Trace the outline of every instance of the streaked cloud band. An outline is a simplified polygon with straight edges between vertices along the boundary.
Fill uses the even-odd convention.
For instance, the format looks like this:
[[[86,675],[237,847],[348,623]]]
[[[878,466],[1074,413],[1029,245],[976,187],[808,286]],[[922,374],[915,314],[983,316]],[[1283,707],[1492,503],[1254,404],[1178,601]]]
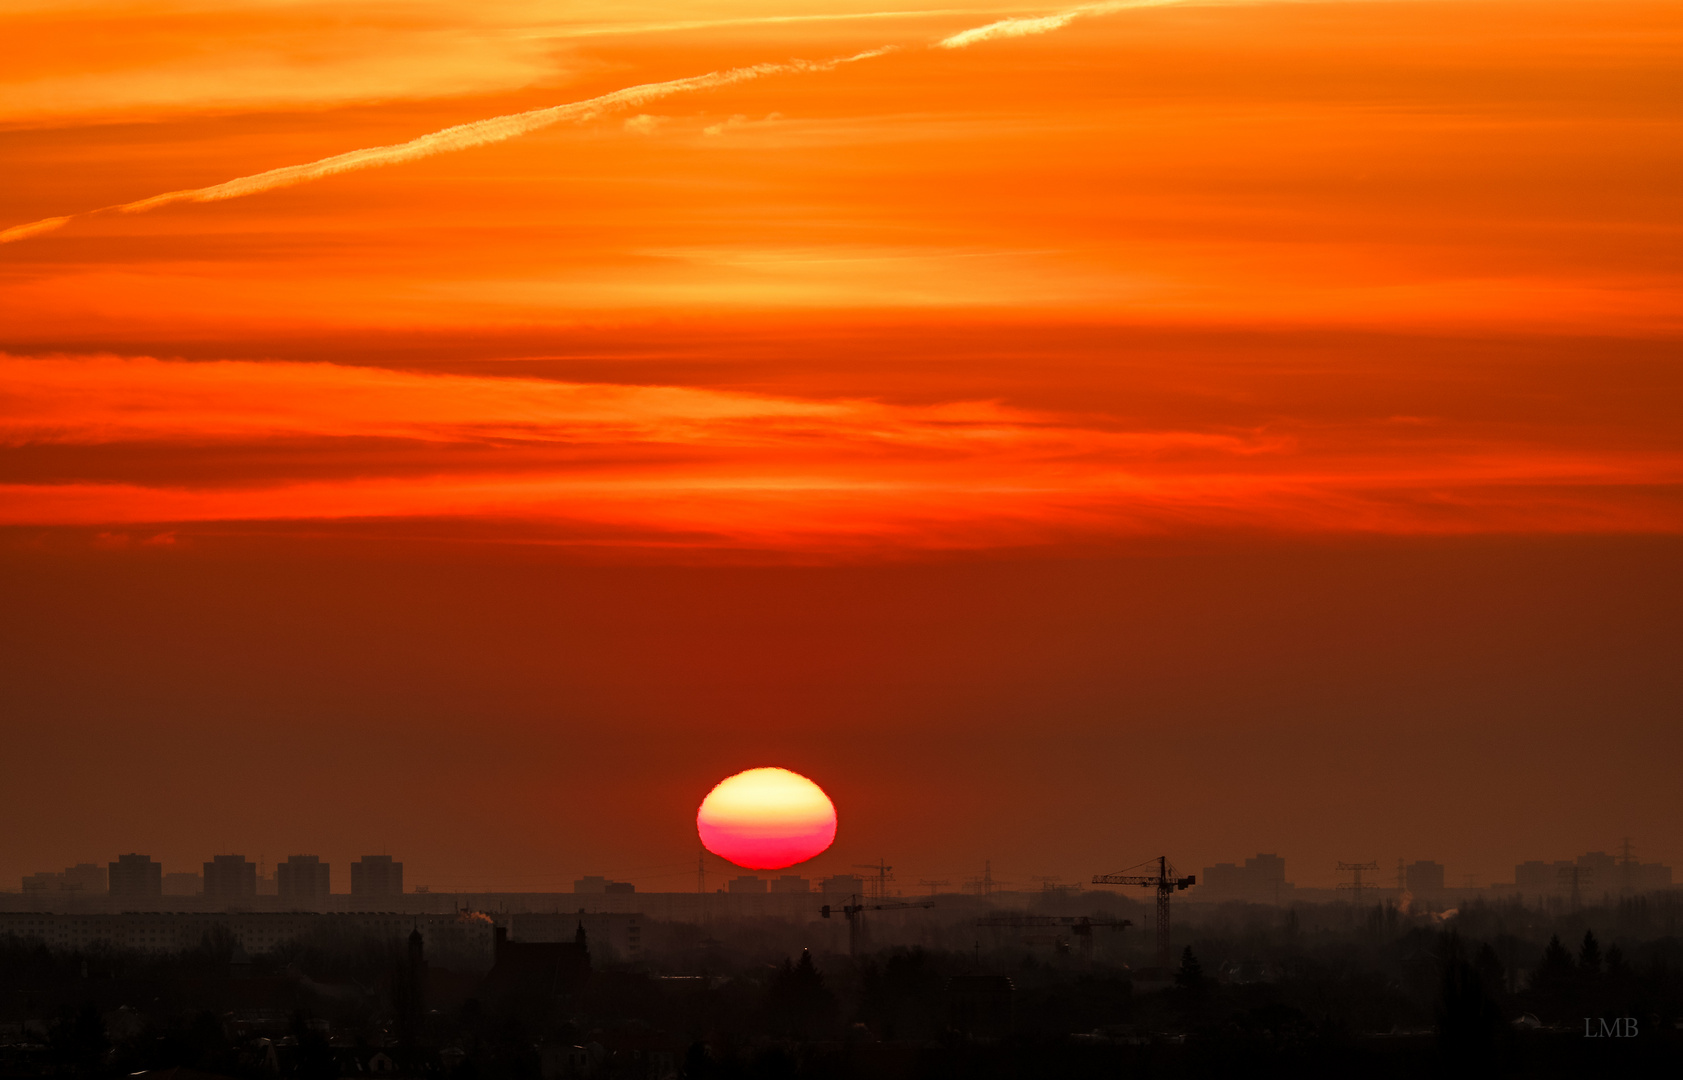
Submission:
[[[865,399],[819,399],[697,388],[554,382],[542,379],[428,374],[314,363],[188,362],[99,356],[0,359],[0,455],[19,450],[46,472],[32,478],[15,467],[0,493],[0,525],[157,526],[240,521],[523,521],[541,532],[591,530],[668,546],[806,552],[1017,546],[1211,529],[1330,533],[1459,534],[1513,531],[1683,533],[1683,457],[1671,452],[1545,446],[1508,435],[1374,421],[1341,428],[1279,420],[1262,427],[1137,428],[1100,416],[1026,410],[984,400],[913,406]],[[1408,452],[1375,456],[1374,441],[1408,441]]]

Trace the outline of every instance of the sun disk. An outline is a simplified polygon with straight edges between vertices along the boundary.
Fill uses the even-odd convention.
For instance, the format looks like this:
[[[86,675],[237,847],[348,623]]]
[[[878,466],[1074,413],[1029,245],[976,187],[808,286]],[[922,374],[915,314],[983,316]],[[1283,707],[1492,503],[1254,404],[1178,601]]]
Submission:
[[[835,837],[837,821],[834,805],[818,784],[801,775],[782,768],[764,767],[740,772],[719,783],[704,799],[697,813],[697,828],[705,849],[747,869],[781,869],[814,857],[828,848]]]

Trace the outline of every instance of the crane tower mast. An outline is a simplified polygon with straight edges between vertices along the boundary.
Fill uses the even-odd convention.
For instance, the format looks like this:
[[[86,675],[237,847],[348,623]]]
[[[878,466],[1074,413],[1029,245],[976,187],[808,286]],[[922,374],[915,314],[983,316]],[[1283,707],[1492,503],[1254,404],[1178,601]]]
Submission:
[[[1167,969],[1170,965],[1171,952],[1170,923],[1170,899],[1173,893],[1190,887],[1196,883],[1195,875],[1177,877],[1175,869],[1163,855],[1156,858],[1157,869],[1155,874],[1132,874],[1125,871],[1120,873],[1095,875],[1092,879],[1092,884],[1129,885],[1152,888],[1156,891],[1157,966]],[[1129,868],[1133,870],[1150,862]]]

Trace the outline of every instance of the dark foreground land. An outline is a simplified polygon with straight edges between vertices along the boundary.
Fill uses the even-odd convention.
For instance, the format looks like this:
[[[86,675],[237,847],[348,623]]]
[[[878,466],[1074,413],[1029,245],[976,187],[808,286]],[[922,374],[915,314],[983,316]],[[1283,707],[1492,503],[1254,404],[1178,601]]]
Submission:
[[[770,921],[709,927],[656,923],[644,960],[617,964],[586,940],[501,950],[491,971],[450,971],[430,962],[415,940],[319,936],[252,957],[225,937],[170,955],[104,950],[56,952],[31,939],[0,939],[0,1077],[112,1078],[173,1070],[169,1080],[394,1077],[446,1080],[556,1080],[569,1077],[927,1077],[1318,1076],[1663,1076],[1683,1070],[1683,949],[1676,896],[1658,893],[1571,912],[1479,904],[1446,919],[1380,907],[1223,908],[1183,921],[1178,965],[1166,971],[1142,967],[1144,940],[1130,937],[1132,967],[1102,950],[1089,960],[1063,942],[984,941],[972,923],[907,921],[878,931],[883,946],[852,956],[801,950],[810,928]]]

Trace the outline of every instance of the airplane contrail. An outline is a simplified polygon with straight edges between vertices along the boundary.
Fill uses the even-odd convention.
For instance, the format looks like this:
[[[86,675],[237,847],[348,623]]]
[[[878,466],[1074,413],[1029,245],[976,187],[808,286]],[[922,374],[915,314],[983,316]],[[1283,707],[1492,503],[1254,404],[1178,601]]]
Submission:
[[[1174,5],[1185,0],[1103,0],[1103,2],[1086,4],[1047,16],[1009,18],[963,31],[940,40],[934,47],[949,49],[964,48],[983,41],[999,38],[1028,36],[1047,33],[1060,29],[1079,18],[1108,14],[1128,9]]]
[[[586,121],[615,108],[631,107],[676,94],[715,88],[780,73],[823,71],[885,54],[892,46],[825,61],[794,61],[758,64],[657,83],[637,85],[580,101],[455,125],[401,143],[355,150],[303,164],[283,167],[205,187],[168,192],[79,214],[48,218],[0,231],[0,243],[13,242],[57,229],[77,217],[104,212],[140,213],[177,202],[216,202],[294,185],[348,171],[401,163],[438,154],[504,141],[568,120]]]
[[[303,164],[282,167],[200,188],[178,190],[76,214],[46,218],[0,230],[0,245],[52,232],[77,218],[104,212],[137,213],[180,202],[215,202],[295,185],[345,172],[396,164],[438,154],[509,140],[565,121],[587,121],[613,109],[635,106],[665,97],[726,86],[775,74],[830,71],[840,66],[882,56],[898,47],[888,46],[825,61],[793,61],[758,64],[657,83],[641,84],[580,101],[465,123],[425,134],[406,142],[354,150]],[[1182,3],[1186,0],[1103,0],[1044,17],[1005,19],[961,32],[935,42],[933,48],[959,49],[994,38],[1026,36],[1054,31],[1079,18],[1128,9]]]

